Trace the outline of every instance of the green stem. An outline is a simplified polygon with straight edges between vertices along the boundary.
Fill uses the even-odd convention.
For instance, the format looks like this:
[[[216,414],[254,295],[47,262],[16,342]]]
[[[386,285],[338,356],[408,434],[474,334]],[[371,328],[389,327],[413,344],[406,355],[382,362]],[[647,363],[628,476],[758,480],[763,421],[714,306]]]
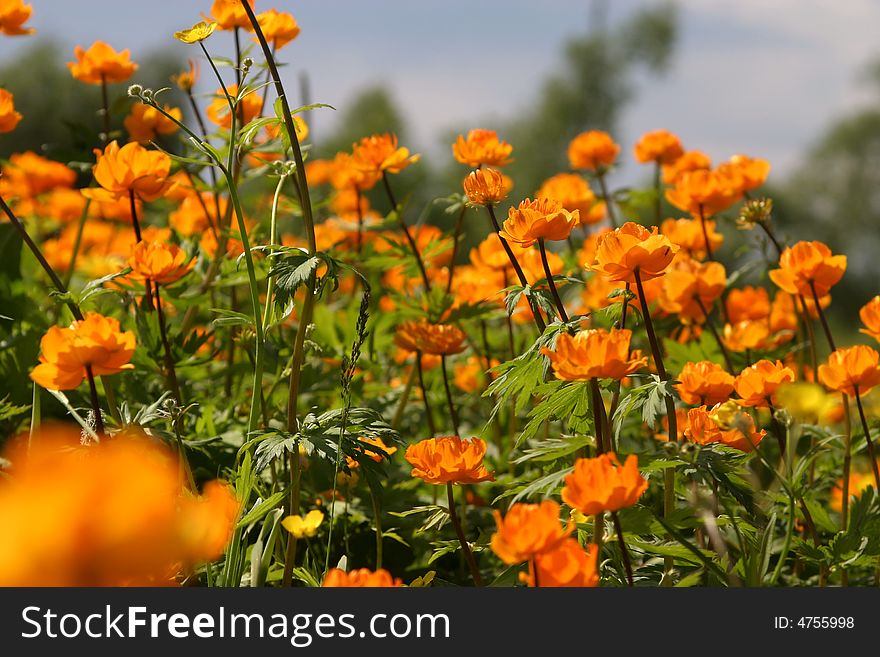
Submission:
[[[629,552],[624,537],[621,523],[617,512],[612,510],[611,514],[618,540],[625,569],[628,584],[629,588],[634,586],[633,572]]]
[[[64,280],[65,286],[69,286],[75,272],[75,268],[82,242],[84,228],[88,218],[89,209],[91,204],[91,199],[87,198],[77,226],[77,230],[72,250],[70,262]]]
[[[612,229],[616,229],[619,225],[613,203],[608,190],[604,172],[597,173],[597,179],[599,183],[602,196],[606,206],[606,209]]]
[[[479,587],[483,586],[482,578],[473,555],[464,534],[462,526],[455,509],[455,502],[452,482],[446,482],[447,489],[448,509],[451,521],[454,527],[475,585]]]
[[[278,243],[277,219],[277,214],[281,189],[286,179],[286,175],[281,175],[275,189],[271,208],[269,244],[274,245]],[[275,277],[271,275],[268,279],[266,297],[266,305],[264,309],[263,322],[264,326],[268,326],[271,318],[273,305],[272,300],[275,284]],[[270,267],[274,258],[269,258]]]
[[[878,466],[874,445],[870,433],[870,431],[857,386],[854,386],[854,395],[860,418],[867,445],[870,460],[875,482],[875,489],[880,491],[880,469]]]
[[[460,437],[459,424],[460,426],[458,415],[455,408],[448,379],[446,360],[446,356],[444,353],[441,357],[441,367],[446,398],[455,435]]]

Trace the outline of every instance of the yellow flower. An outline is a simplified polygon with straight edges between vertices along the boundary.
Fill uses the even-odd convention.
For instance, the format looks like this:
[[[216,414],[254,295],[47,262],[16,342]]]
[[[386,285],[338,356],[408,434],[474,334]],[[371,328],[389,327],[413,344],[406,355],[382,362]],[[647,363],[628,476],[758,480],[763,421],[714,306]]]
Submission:
[[[324,518],[324,512],[317,510],[312,510],[304,516],[298,515],[292,515],[285,518],[281,521],[282,526],[286,529],[297,539],[312,537],[316,534],[317,530]]]
[[[175,32],[174,37],[178,40],[184,43],[191,44],[199,42],[204,40],[211,36],[217,27],[217,23],[203,21],[193,25],[190,29]]]

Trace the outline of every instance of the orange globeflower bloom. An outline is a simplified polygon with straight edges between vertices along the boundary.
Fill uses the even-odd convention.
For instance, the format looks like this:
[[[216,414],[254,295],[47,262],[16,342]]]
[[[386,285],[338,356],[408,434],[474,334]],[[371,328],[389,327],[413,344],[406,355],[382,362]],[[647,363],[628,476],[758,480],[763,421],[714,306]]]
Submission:
[[[728,319],[732,324],[748,320],[765,320],[769,318],[771,310],[769,296],[767,290],[761,287],[745,286],[741,288],[735,288],[730,290],[725,299],[725,305]]]
[[[722,164],[717,168],[720,174],[728,177],[739,194],[742,194],[763,185],[770,171],[770,164],[765,159],[753,158],[743,155],[735,155],[727,162]]]
[[[795,372],[778,360],[774,362],[763,359],[745,369],[737,376],[734,384],[736,392],[740,397],[739,403],[744,406],[755,407],[759,406],[778,405],[775,396],[780,386],[795,381]]]
[[[568,147],[568,158],[572,169],[581,169],[593,171],[600,171],[614,164],[621,147],[617,145],[606,131],[591,130],[580,134],[571,141]]]
[[[347,572],[338,568],[332,568],[326,574],[322,583],[322,587],[372,588],[403,587],[401,578],[394,578],[389,571],[382,569],[375,571],[364,568]]]
[[[31,151],[12,154],[7,165],[3,166],[0,178],[0,186],[5,194],[22,198],[31,198],[58,188],[72,188],[76,180],[77,176],[76,172],[66,165],[46,158]]]
[[[263,97],[251,90],[239,100],[236,109],[236,125],[240,127],[248,124],[258,116],[263,106]],[[225,96],[222,88],[215,91],[216,97],[208,106],[206,112],[208,119],[221,128],[231,128],[232,116],[226,96]],[[234,99],[238,93],[238,87],[235,83],[227,86],[228,93]]]
[[[73,77],[81,82],[98,85],[106,83],[115,83],[127,81],[138,68],[138,65],[130,61],[130,52],[128,48],[117,53],[110,45],[102,41],[96,41],[86,50],[77,45],[74,51],[77,61],[66,63]]]
[[[178,74],[171,76],[171,81],[180,89],[185,92],[190,92],[193,88],[198,80],[199,76],[199,69],[197,60],[189,59],[189,69]]]
[[[559,334],[554,352],[545,347],[540,351],[550,359],[556,378],[570,381],[611,378],[617,380],[623,379],[647,364],[647,357],[642,357],[639,349],[630,353],[631,330],[612,328],[609,332],[602,329],[592,329],[580,332],[573,336],[567,333]]]
[[[572,173],[560,173],[544,181],[536,194],[536,197],[556,200],[561,203],[564,209],[573,212],[579,212],[579,225],[591,225],[601,222],[605,215],[605,204],[598,201],[586,180],[582,176]]]
[[[215,480],[206,484],[201,495],[188,491],[181,478],[177,456],[161,442],[130,429],[100,443],[81,445],[79,427],[44,425],[32,442],[21,438],[10,442],[3,456],[14,463],[15,476],[0,480],[0,522],[4,528],[0,535],[0,586],[175,586],[178,573],[189,572],[200,563],[220,557],[232,533],[240,506],[229,487]]]
[[[728,400],[734,389],[734,377],[717,364],[709,361],[686,362],[678,378],[679,383],[675,385],[680,397],[685,404],[698,405],[712,405]]]
[[[30,17],[32,13],[32,5],[26,4],[21,0],[3,0],[0,4],[0,33],[9,36],[16,36],[32,34],[35,30],[23,25]]]
[[[455,158],[459,163],[472,167],[490,166],[499,167],[511,163],[510,155],[513,149],[511,145],[499,139],[495,130],[477,129],[469,130],[466,139],[462,134],[458,136],[452,147],[452,151]]]
[[[553,199],[537,198],[533,201],[527,198],[515,208],[511,208],[499,234],[509,242],[519,244],[521,248],[526,248],[534,244],[540,239],[555,241],[567,239],[573,229],[579,222],[579,214],[577,210],[570,212],[565,209],[559,201]]]
[[[693,218],[681,218],[677,219],[669,218],[663,221],[660,228],[660,232],[694,259],[702,259],[706,257],[706,241],[701,220]],[[715,230],[716,223],[712,220],[706,220],[705,226],[709,241],[710,250],[714,253],[723,244],[724,236]]]
[[[827,362],[818,367],[819,381],[828,388],[854,397],[856,393],[863,395],[876,385],[880,384],[880,354],[872,348],[864,345],[858,345],[851,347],[838,349],[829,356]]]
[[[178,280],[191,271],[195,264],[195,259],[188,261],[188,256],[177,244],[143,240],[133,245],[128,261],[128,265],[132,270],[132,277],[138,280],[150,280],[157,284],[168,285]]]
[[[19,112],[15,111],[13,94],[4,89],[0,88],[0,133],[7,133],[13,131],[21,120],[22,116]]]
[[[694,322],[699,323],[704,322],[714,303],[722,294],[726,286],[726,272],[724,266],[716,261],[701,263],[691,259],[678,260],[666,274],[659,300],[660,307],[667,312],[678,314],[681,320],[686,323]]]
[[[97,162],[93,167],[93,174],[101,189],[82,189],[83,195],[94,200],[102,201],[129,197],[130,190],[142,201],[153,201],[163,196],[174,185],[169,179],[172,158],[160,151],[148,150],[136,142],[129,143],[120,148],[114,139],[103,151],[95,150]]]
[[[486,451],[486,443],[478,438],[462,439],[457,436],[450,436],[426,439],[407,447],[405,458],[413,467],[412,476],[431,484],[471,484],[494,480],[494,474],[488,471],[482,462]]]
[[[409,149],[405,147],[398,147],[398,140],[396,135],[386,133],[381,135],[378,134],[363,138],[353,145],[353,166],[361,171],[380,174],[384,172],[398,173],[411,164],[417,163],[421,156],[417,154],[410,155]]]
[[[357,167],[352,155],[345,152],[339,152],[333,159],[328,172],[328,180],[336,190],[353,190],[356,186],[359,191],[369,190],[381,179],[381,171],[365,171]],[[312,182],[311,175],[308,180]]]
[[[178,131],[179,127],[172,119],[168,118],[157,109],[151,106],[141,103],[133,105],[130,113],[124,120],[123,124],[130,137],[130,141],[147,142],[156,139],[158,135],[169,135]],[[180,109],[165,105],[164,110],[178,121],[182,121],[182,113]]]
[[[496,169],[488,168],[482,168],[471,172],[463,181],[463,188],[471,205],[495,205],[506,199],[508,191],[506,187],[503,174]]]
[[[664,183],[669,184],[675,184],[679,177],[685,173],[698,170],[707,170],[711,169],[711,160],[704,152],[693,150],[684,153],[672,163],[663,165],[662,170],[662,178]]]
[[[387,445],[378,437],[361,437],[357,439],[359,442],[369,446],[367,449],[359,448],[362,451],[371,459],[377,463],[391,456],[398,451],[397,447]]]
[[[74,321],[68,328],[50,327],[41,340],[40,363],[30,372],[31,379],[44,388],[56,390],[68,390],[77,388],[86,377],[86,368],[90,366],[94,375],[108,375],[135,368],[130,362],[135,349],[135,334],[129,331],[121,332],[119,320],[88,311],[82,320]]]
[[[586,546],[586,551],[574,538],[565,538],[555,550],[537,555],[535,561],[537,578],[530,564],[530,571],[528,575],[521,573],[520,580],[525,582],[530,586],[536,586],[536,580],[539,587],[595,587],[599,585],[598,564],[598,546],[592,543]]]
[[[563,527],[560,522],[560,504],[551,500],[546,500],[538,504],[514,503],[504,517],[497,510],[493,512],[497,529],[491,538],[490,545],[493,552],[507,565],[513,565],[530,560],[536,556],[556,549],[575,529],[573,522],[569,521],[567,526]]]
[[[545,274],[540,252],[537,250],[525,250],[517,255],[518,260],[527,280],[537,281],[545,278]],[[548,250],[546,254],[548,265],[553,276],[561,275],[565,269],[565,264],[562,258],[558,254]],[[557,281],[557,288],[561,285]]]
[[[248,31],[254,31],[246,12],[239,0],[214,0],[211,9],[211,17],[218,25],[221,30],[233,30],[236,28],[242,28]],[[254,4],[254,0],[247,0],[253,10]]]
[[[691,442],[702,445],[714,443],[720,443],[744,452],[750,452],[762,441],[766,434],[765,430],[756,431],[753,418],[747,413],[742,411],[736,402],[732,401],[714,406],[710,411],[704,405],[688,410],[688,425],[684,431],[684,436]]]
[[[638,469],[638,457],[634,454],[629,455],[622,466],[614,452],[607,452],[595,458],[580,458],[576,460],[573,472],[565,477],[565,484],[561,493],[563,501],[585,515],[593,515],[606,511],[612,512],[635,504],[648,486],[648,482],[641,475]]]
[[[601,235],[596,251],[596,261],[590,268],[611,280],[635,283],[635,271],[638,270],[642,282],[661,276],[672,261],[679,248],[666,237],[659,234],[656,226],[649,230],[643,226],[632,222],[628,222],[617,229]]]
[[[268,44],[276,50],[279,50],[295,39],[300,33],[300,28],[295,19],[290,13],[284,12],[280,12],[275,9],[271,9],[257,15],[257,20]]]
[[[666,191],[666,198],[672,205],[697,217],[708,217],[724,210],[731,206],[739,197],[739,192],[730,186],[730,181],[724,176],[715,171],[701,170],[697,170],[680,174],[672,187]]]
[[[418,351],[426,354],[437,355],[449,355],[460,353],[466,349],[466,334],[454,325],[440,324],[434,324],[423,320],[421,321],[406,321],[399,326],[395,335],[395,341],[397,345],[410,351]]]
[[[729,350],[739,353],[768,346],[770,335],[770,327],[767,322],[758,320],[745,320],[732,324],[725,324],[722,330],[722,339],[725,345]]]
[[[873,298],[864,306],[860,309],[859,314],[861,321],[865,327],[859,331],[870,336],[876,340],[880,341],[880,295]]]
[[[850,499],[860,497],[867,489],[875,486],[875,481],[872,473],[851,472],[849,478],[849,484],[848,488]],[[836,483],[832,490],[830,505],[832,509],[838,512],[842,512],[843,490],[843,479],[841,478]]]
[[[635,157],[640,163],[656,162],[662,165],[672,164],[682,156],[684,152],[680,139],[674,134],[666,130],[660,129],[644,134],[635,145],[634,150]]]
[[[811,300],[813,287],[818,297],[826,295],[835,284],[840,281],[847,267],[847,255],[833,255],[829,247],[820,241],[801,241],[784,250],[779,260],[780,268],[768,272],[769,277],[776,285],[789,294],[796,295],[800,294]]]

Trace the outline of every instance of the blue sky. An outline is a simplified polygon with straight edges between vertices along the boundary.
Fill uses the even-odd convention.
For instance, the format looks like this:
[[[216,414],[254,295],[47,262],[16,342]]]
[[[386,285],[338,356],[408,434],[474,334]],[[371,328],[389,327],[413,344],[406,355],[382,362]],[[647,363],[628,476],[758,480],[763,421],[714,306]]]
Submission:
[[[668,76],[643,80],[636,99],[627,112],[617,138],[628,148],[640,133],[663,126],[678,133],[689,148],[700,148],[719,160],[739,151],[770,159],[778,176],[792,170],[803,152],[833,118],[873,100],[860,85],[858,75],[870,57],[880,55],[875,26],[880,25],[880,1],[847,0],[845,13],[835,0],[680,0],[680,41]],[[293,13],[303,29],[299,38],[282,52],[288,77],[307,69],[314,99],[342,108],[356,91],[373,82],[386,82],[407,117],[415,148],[446,156],[449,148],[437,139],[450,126],[491,127],[498,118],[511,116],[529,105],[542,79],[558,65],[563,40],[589,27],[589,3],[584,0],[368,0],[257,0],[257,10],[273,7]],[[171,39],[171,33],[195,22],[210,6],[210,0],[154,0],[150,2],[109,0],[31,0],[38,36],[54,37],[68,48],[102,38],[116,47],[130,46],[135,60],[154,49],[178,49],[183,57],[194,53]],[[612,0],[608,17],[612,22],[653,0]],[[0,57],[9,57],[30,38],[1,38]],[[335,120],[331,110],[319,117],[317,136]],[[224,36],[210,40],[211,51],[222,51],[231,43]],[[637,175],[633,166],[625,166],[618,175],[623,183]]]

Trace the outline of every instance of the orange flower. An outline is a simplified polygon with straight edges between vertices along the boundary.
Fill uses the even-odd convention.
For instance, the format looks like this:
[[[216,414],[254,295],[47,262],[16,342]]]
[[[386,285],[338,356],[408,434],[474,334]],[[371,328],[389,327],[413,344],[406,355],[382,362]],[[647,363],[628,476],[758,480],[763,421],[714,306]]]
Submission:
[[[359,437],[358,442],[371,446],[366,449],[359,448],[359,450],[364,452],[369,458],[378,463],[390,457],[397,452],[398,448],[393,446],[388,446],[378,437]]]
[[[236,28],[242,28],[248,31],[252,31],[253,29],[247,14],[239,0],[214,0],[211,9],[211,17],[218,25],[221,30],[233,30]],[[247,0],[253,10],[254,4],[254,0]]]
[[[735,288],[730,290],[725,299],[725,304],[728,320],[733,324],[748,320],[767,320],[770,316],[770,300],[766,289],[752,286],[745,286],[741,288]]]
[[[0,133],[7,133],[14,130],[22,118],[22,116],[19,112],[15,111],[13,94],[4,89],[0,88]]]
[[[409,149],[402,147],[398,147],[398,141],[396,135],[386,133],[381,135],[378,134],[363,138],[353,145],[353,166],[362,171],[373,174],[386,172],[393,173],[398,173],[411,164],[417,163],[421,156],[417,154],[410,155]]]
[[[413,352],[418,351],[426,354],[437,355],[448,355],[460,353],[466,349],[466,341],[467,337],[462,330],[453,325],[435,324],[423,320],[421,321],[408,321],[401,324],[398,328],[395,335],[395,343],[400,347]]]
[[[835,284],[840,281],[847,267],[847,255],[833,255],[828,246],[818,241],[801,241],[784,249],[779,261],[780,268],[768,272],[770,279],[785,292],[795,295],[800,294],[812,301],[812,286],[815,287],[816,295],[820,297],[826,295]]]
[[[81,82],[98,85],[105,83],[116,83],[126,81],[138,69],[138,65],[130,61],[130,51],[126,49],[118,52],[106,43],[102,41],[96,41],[86,50],[77,45],[74,51],[77,61],[66,63],[73,77]]]
[[[472,393],[481,390],[490,375],[485,369],[487,363],[476,356],[472,356],[464,363],[454,365],[454,382],[457,387],[465,392]],[[499,363],[493,359],[491,364],[493,367],[498,365]],[[456,279],[460,270],[456,269]]]
[[[554,352],[545,347],[541,350],[550,360],[557,379],[570,381],[608,378],[621,380],[647,364],[647,359],[637,350],[630,353],[631,330],[612,328],[609,332],[602,329],[592,329],[580,332],[574,336],[564,333],[558,335]]]
[[[764,184],[770,170],[770,164],[765,159],[753,158],[743,155],[735,155],[726,163],[721,164],[718,168],[718,172],[729,179],[733,188],[741,195]]]
[[[144,142],[152,141],[160,135],[172,134],[178,131],[178,125],[172,120],[168,118],[157,109],[151,106],[141,103],[137,103],[132,106],[130,114],[124,120],[124,127],[128,131],[131,141]],[[179,121],[183,120],[180,108],[172,108],[166,105],[163,110]]]
[[[191,271],[195,264],[195,260],[188,261],[188,256],[180,247],[173,243],[157,242],[143,240],[133,245],[128,261],[128,265],[132,270],[132,278],[139,280],[150,280],[157,284],[168,285],[178,280]]]
[[[471,172],[463,181],[463,187],[470,203],[474,205],[495,205],[502,201],[506,198],[508,191],[506,187],[503,174],[498,170],[490,168],[482,168]]]
[[[216,213],[225,218],[228,208],[228,198],[221,196],[216,198],[212,192],[201,192],[200,194],[190,193],[185,197],[176,210],[171,212],[167,221],[180,235],[189,236],[205,233],[209,228]]]
[[[766,434],[765,430],[755,431],[754,419],[747,413],[742,411],[736,402],[731,401],[724,404],[717,405],[708,412],[705,406],[701,406],[688,411],[688,425],[684,431],[684,436],[691,442],[702,445],[714,443],[720,443],[744,452],[750,452],[761,442]]]
[[[701,263],[689,258],[678,260],[666,274],[658,303],[665,312],[678,314],[683,323],[703,323],[706,318],[706,313],[711,312],[711,307],[723,292],[726,286],[726,272],[724,266],[715,261]]]
[[[673,163],[681,157],[684,153],[680,139],[672,133],[666,130],[660,129],[644,134],[635,145],[634,150],[635,157],[640,163],[656,162],[662,165],[668,165]]]
[[[0,186],[4,194],[21,198],[31,198],[45,193],[57,188],[72,188],[76,180],[76,172],[64,164],[46,158],[30,151],[10,155],[8,166],[3,166],[0,178]]]
[[[699,219],[690,218],[682,218],[678,219],[668,218],[661,223],[660,232],[694,259],[702,259],[706,257],[706,240],[704,235],[702,223]],[[715,231],[715,221],[706,219],[705,225],[711,251],[714,253],[722,244],[725,236]]]
[[[519,244],[523,249],[531,246],[541,239],[553,241],[564,240],[570,235],[571,231],[579,222],[579,212],[576,210],[572,212],[565,210],[560,202],[552,199],[538,198],[533,201],[527,198],[519,204],[518,208],[511,208],[499,234],[509,242]]]
[[[280,12],[275,9],[271,9],[257,15],[257,19],[261,29],[268,44],[276,50],[279,50],[295,39],[299,34],[301,30],[295,19],[290,13],[284,12]]]
[[[622,466],[614,452],[607,452],[595,458],[580,458],[576,460],[573,472],[565,477],[565,484],[562,490],[562,500],[585,515],[593,515],[606,511],[614,511],[634,505],[648,487],[648,482],[639,473],[637,455],[630,454]]]
[[[493,511],[497,529],[491,538],[490,545],[492,550],[505,564],[513,565],[527,561],[558,548],[561,544],[574,530],[574,525],[570,520],[566,528],[560,524],[560,505],[553,500],[546,500],[538,504],[530,504],[516,503],[512,504],[503,520],[500,511]]]
[[[880,295],[873,298],[859,310],[859,316],[865,328],[859,330],[861,332],[870,336],[876,340],[880,341]]]
[[[473,168],[484,166],[500,167],[508,164],[512,161],[509,157],[513,149],[511,145],[500,140],[494,130],[474,129],[469,131],[466,138],[462,134],[458,136],[452,147],[453,155],[458,162]]]
[[[605,216],[605,204],[598,201],[585,179],[581,175],[570,173],[562,173],[551,177],[542,184],[536,195],[539,198],[553,199],[559,202],[566,211],[579,213],[579,225],[592,225],[601,222]]]
[[[863,395],[876,385],[880,384],[880,354],[872,348],[864,345],[858,345],[851,347],[838,349],[831,354],[826,363],[818,367],[819,381],[828,388],[840,392],[853,396],[857,393]]]
[[[728,400],[734,389],[734,377],[718,365],[709,361],[686,362],[678,378],[679,382],[675,387],[684,403],[694,405],[712,405]]]
[[[171,76],[171,80],[177,87],[183,91],[188,92],[192,90],[199,78],[199,71],[198,62],[190,58],[189,63],[189,69],[178,74]]]
[[[131,190],[142,201],[153,201],[163,196],[174,183],[168,180],[171,166],[171,158],[161,151],[147,150],[136,142],[131,142],[120,148],[114,139],[103,151],[95,150],[97,162],[93,167],[93,174],[101,189],[82,189],[83,196],[100,201],[127,198]]]
[[[32,5],[26,4],[21,0],[3,0],[0,4],[0,33],[9,36],[16,36],[32,34],[36,30],[22,25],[30,18],[32,11]]]
[[[239,505],[229,487],[214,480],[205,485],[201,496],[192,493],[182,484],[177,456],[161,442],[130,430],[99,443],[82,446],[78,428],[46,425],[32,441],[21,439],[10,442],[4,455],[15,465],[15,476],[0,480],[0,522],[5,529],[0,534],[0,586],[174,586],[176,574],[221,556],[233,530]]]
[[[661,276],[672,261],[679,248],[667,238],[659,234],[656,226],[650,230],[634,222],[627,222],[618,229],[603,234],[600,238],[596,251],[596,262],[589,268],[614,281],[635,283],[635,270],[639,272],[642,282]]]
[[[710,171],[701,169],[680,174],[675,181],[674,187],[666,191],[666,198],[672,205],[697,217],[707,217],[718,213],[730,207],[739,197],[738,191],[732,187],[728,178],[716,171]]]
[[[663,165],[662,170],[662,178],[664,183],[669,184],[675,184],[679,177],[685,173],[698,170],[707,170],[711,169],[711,160],[704,152],[693,150],[684,153],[672,163]]]
[[[599,585],[598,564],[599,547],[591,542],[584,551],[578,541],[572,538],[565,538],[556,549],[539,555],[535,558],[536,574],[531,563],[529,575],[520,574],[520,580],[525,582],[530,586],[549,587],[595,587]]]
[[[389,571],[382,569],[374,571],[364,568],[347,572],[338,568],[332,568],[326,574],[322,583],[322,587],[374,588],[403,587],[401,578],[394,578]]]
[[[568,147],[568,158],[572,169],[581,169],[599,172],[614,164],[621,147],[616,144],[608,133],[603,131],[594,130],[580,133],[571,141]]]
[[[795,372],[778,360],[774,362],[763,359],[745,369],[737,376],[734,384],[736,392],[740,397],[739,403],[744,406],[756,407],[760,406],[777,405],[775,395],[780,386],[795,381]]]
[[[241,127],[248,124],[258,116],[263,106],[263,98],[257,93],[252,91],[245,94],[238,102],[236,106],[236,126]],[[206,112],[209,119],[221,128],[230,129],[232,121],[232,114],[222,88],[215,91],[216,97],[208,106]],[[234,99],[238,93],[238,87],[235,83],[227,86],[228,93]]]
[[[722,330],[722,339],[725,345],[729,350],[739,353],[751,350],[764,348],[768,346],[770,335],[770,327],[766,321],[744,320],[733,324],[725,324]]]
[[[862,493],[876,484],[872,472],[862,473],[854,471],[850,473],[848,490],[850,499],[860,497]],[[836,483],[832,490],[831,501],[831,508],[838,512],[842,512],[843,490],[843,479],[841,478]]]
[[[40,362],[31,372],[31,379],[44,388],[56,390],[68,390],[77,388],[86,377],[86,368],[90,366],[94,375],[108,375],[135,368],[130,363],[135,347],[135,333],[128,331],[122,333],[118,320],[89,311],[82,320],[74,321],[68,328],[50,327],[41,340]]]
[[[412,476],[431,484],[444,484],[448,483],[471,484],[487,481],[494,481],[494,475],[487,470],[483,463],[487,444],[479,438],[464,439],[454,436],[426,439],[407,447],[405,458],[413,467]]]

